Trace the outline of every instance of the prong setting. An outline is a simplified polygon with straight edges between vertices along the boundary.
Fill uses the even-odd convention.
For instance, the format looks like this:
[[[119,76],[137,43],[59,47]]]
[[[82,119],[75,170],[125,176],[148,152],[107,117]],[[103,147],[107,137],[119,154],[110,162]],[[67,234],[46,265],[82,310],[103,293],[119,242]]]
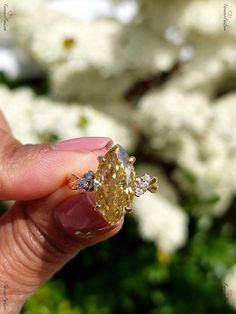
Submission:
[[[132,208],[125,208],[126,213],[130,213],[134,210]]]
[[[134,164],[136,160],[137,159],[133,156],[132,155],[129,159],[129,162],[132,164]]]
[[[101,206],[97,204],[95,206],[96,211],[98,211],[99,210]]]

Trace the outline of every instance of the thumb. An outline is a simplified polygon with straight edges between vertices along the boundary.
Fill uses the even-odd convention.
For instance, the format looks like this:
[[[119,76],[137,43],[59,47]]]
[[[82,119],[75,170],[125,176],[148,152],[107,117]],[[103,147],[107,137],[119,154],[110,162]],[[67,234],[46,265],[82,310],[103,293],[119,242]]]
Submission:
[[[14,206],[2,217],[0,225],[0,281],[5,283],[7,287],[7,311],[3,313],[18,313],[25,302],[37,289],[41,285],[63,266],[67,262],[83,249],[104,240],[118,232],[120,230],[123,220],[113,226],[109,226],[108,224],[99,213],[95,211],[95,198],[93,192],[88,193],[74,194],[65,186],[49,196],[38,200],[23,202],[16,202]]]
[[[39,145],[35,145],[31,144],[23,145],[9,133],[0,129],[0,136],[1,140],[0,147],[0,199],[28,200],[43,197],[53,192],[66,182],[66,174],[78,173],[78,165],[81,173],[85,173],[88,169],[88,164],[94,157],[94,152],[100,150],[109,148],[112,143],[111,139],[104,137],[92,137],[78,138],[60,143],[52,146],[47,144]]]

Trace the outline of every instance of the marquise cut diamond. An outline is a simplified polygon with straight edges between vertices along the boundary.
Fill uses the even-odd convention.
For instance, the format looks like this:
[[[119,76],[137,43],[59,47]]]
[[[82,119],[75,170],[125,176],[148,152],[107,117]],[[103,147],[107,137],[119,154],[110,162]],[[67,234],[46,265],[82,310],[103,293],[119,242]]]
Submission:
[[[96,197],[97,209],[107,221],[111,224],[118,222],[125,213],[125,208],[130,207],[132,203],[133,199],[135,195],[135,170],[133,164],[129,161],[129,157],[125,150],[118,144],[110,149],[106,154],[103,160],[101,159],[99,163],[98,169],[96,174],[95,179],[98,184],[96,184]]]

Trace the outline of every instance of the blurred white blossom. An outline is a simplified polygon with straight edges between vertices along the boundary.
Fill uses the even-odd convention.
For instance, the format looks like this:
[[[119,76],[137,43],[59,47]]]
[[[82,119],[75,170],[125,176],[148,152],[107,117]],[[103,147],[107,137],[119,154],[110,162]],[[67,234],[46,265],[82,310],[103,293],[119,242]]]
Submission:
[[[180,92],[177,88],[170,87],[157,92],[153,92],[145,96],[140,102],[138,118],[142,125],[144,131],[150,140],[150,147],[153,152],[174,163],[178,166],[175,178],[185,192],[190,194],[194,193],[203,204],[199,204],[197,211],[198,214],[210,213],[216,215],[222,214],[228,207],[235,193],[235,136],[233,131],[236,118],[234,114],[235,97],[234,95],[223,97],[213,105],[212,101],[204,94],[196,92],[192,94],[185,92]],[[190,181],[186,172],[191,175]]]
[[[159,249],[164,252],[168,254],[174,253],[174,252],[185,244],[187,240],[187,229],[188,221],[187,214],[179,207],[177,205],[170,202],[166,199],[160,195],[149,194],[145,194],[145,195],[136,200],[135,201],[135,214],[137,218],[140,233],[143,239],[155,242]]]
[[[0,91],[0,108],[5,114],[16,137],[24,143],[30,142],[35,143],[42,141],[48,140],[52,137],[58,140],[62,140],[68,138],[82,136],[109,136],[113,139],[115,143],[121,143],[127,150],[132,150],[135,143],[135,136],[127,126],[116,121],[111,117],[89,106],[83,106],[74,103],[70,105],[63,103],[57,103],[45,98],[36,98],[33,94],[30,89],[25,88],[14,91],[13,92],[1,86]]]
[[[181,154],[184,139],[184,135],[186,135],[194,137],[204,133],[209,117],[210,111],[207,98],[203,95],[199,93],[190,94],[173,88],[169,88],[157,92],[153,92],[145,96],[141,101],[139,106],[138,117],[139,120],[143,126],[144,131],[150,139],[151,147],[156,150],[161,154],[164,154],[167,159],[177,159],[180,151]]]
[[[25,10],[28,2],[27,0],[22,4],[15,0],[11,0],[17,17],[11,20],[11,33],[14,39],[26,49],[35,61],[43,66],[44,70],[49,72],[51,80],[53,95],[63,100],[72,98],[83,102],[85,97],[90,101],[91,85],[96,89],[95,94],[96,99],[103,101],[115,100],[122,97],[136,79],[142,76],[152,75],[153,71],[162,71],[170,69],[179,55],[179,48],[174,48],[172,44],[165,40],[156,36],[147,26],[130,23],[126,25],[117,20],[105,19],[88,23],[84,23],[72,18],[62,12],[58,12],[49,8],[43,0],[37,0],[37,13],[31,11],[31,6]],[[68,89],[65,82],[72,84]],[[113,86],[110,81],[114,82]]]
[[[137,167],[137,174],[142,175],[145,173],[149,173],[157,177],[159,182],[158,195],[148,193],[139,198],[136,198],[134,205],[134,214],[137,219],[141,235],[144,240],[154,241],[156,244],[160,252],[168,255],[174,253],[177,249],[181,247],[186,243],[188,234],[188,220],[187,215],[184,211],[178,204],[178,195],[173,184],[169,180],[160,167],[147,164],[143,164],[138,166]]]
[[[219,34],[224,32],[223,23],[223,18],[224,2],[211,0],[206,1],[202,0],[176,0],[174,4],[172,2],[168,2],[164,0],[140,0],[141,4],[140,15],[146,23],[148,23],[155,32],[160,32],[164,29],[169,26],[170,20],[173,26],[174,25],[182,32],[186,34],[197,33],[206,36],[218,36]],[[236,9],[236,4],[231,1],[228,4],[234,13]],[[229,26],[227,30],[232,34],[235,34],[235,28]],[[235,15],[229,23],[235,24]]]

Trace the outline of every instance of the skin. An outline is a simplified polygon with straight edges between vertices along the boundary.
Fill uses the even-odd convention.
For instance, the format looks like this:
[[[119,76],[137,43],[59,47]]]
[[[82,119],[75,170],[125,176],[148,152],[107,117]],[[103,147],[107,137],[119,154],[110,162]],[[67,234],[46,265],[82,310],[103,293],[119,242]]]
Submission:
[[[71,259],[82,250],[101,241],[105,240],[117,233],[121,228],[123,220],[115,227],[105,232],[89,237],[79,237],[68,235],[64,230],[59,228],[53,213],[56,206],[75,193],[67,188],[66,181],[67,175],[71,173],[82,175],[89,169],[96,170],[98,156],[105,153],[105,149],[86,153],[53,150],[49,145],[22,145],[12,134],[4,115],[0,111],[0,200],[14,200],[13,204],[0,219],[0,275],[1,291],[5,287],[7,295],[7,304],[0,303],[0,313],[19,313],[26,300],[33,295],[37,289],[51,277]]]

